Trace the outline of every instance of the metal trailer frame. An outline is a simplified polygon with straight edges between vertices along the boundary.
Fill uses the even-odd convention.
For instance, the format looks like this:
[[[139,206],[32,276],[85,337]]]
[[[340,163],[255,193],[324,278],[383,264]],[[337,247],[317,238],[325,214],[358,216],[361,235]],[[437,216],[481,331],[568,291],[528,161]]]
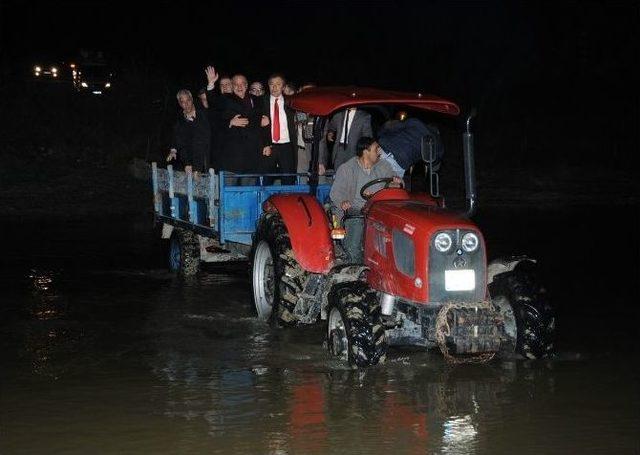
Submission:
[[[289,193],[314,194],[321,204],[329,200],[330,183],[311,185],[302,182],[309,179],[309,173],[293,174],[236,174],[231,172],[221,171],[217,175],[212,168],[206,173],[193,172],[191,166],[186,166],[184,171],[175,171],[172,165],[168,165],[166,169],[159,168],[156,162],[152,162],[151,169],[155,222],[192,231],[202,237],[214,240],[216,245],[222,248],[249,252],[257,222],[263,211],[263,204],[272,194]],[[296,176],[296,185],[278,185],[266,184],[266,178],[276,178]],[[253,179],[254,185],[240,185],[239,181]],[[214,260],[202,257],[207,263]],[[170,237],[170,231],[162,237]]]

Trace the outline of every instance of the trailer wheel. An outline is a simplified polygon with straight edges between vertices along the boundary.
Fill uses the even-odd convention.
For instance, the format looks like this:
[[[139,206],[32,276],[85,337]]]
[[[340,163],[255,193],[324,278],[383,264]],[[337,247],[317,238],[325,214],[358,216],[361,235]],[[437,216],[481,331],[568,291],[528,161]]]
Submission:
[[[304,271],[295,259],[287,229],[278,213],[265,213],[260,219],[254,236],[251,256],[251,265],[255,307],[259,319],[268,320],[274,316],[283,322],[289,324],[295,322],[294,309],[297,302],[297,296],[302,292],[308,273]]]
[[[388,346],[384,327],[381,320],[381,312],[380,305],[375,292],[364,282],[357,281],[338,284],[329,292],[328,323],[327,328],[328,348],[332,355],[348,362],[351,366],[362,367],[374,365],[385,361]]]
[[[519,261],[510,271],[504,272],[495,276],[489,286],[491,296],[496,299],[502,297],[506,299],[512,307],[517,329],[516,352],[528,359],[535,359],[547,357],[553,353],[554,345],[555,323],[554,311],[548,302],[545,288],[540,283],[537,263],[529,259]]]
[[[177,272],[184,276],[191,276],[198,273],[200,265],[200,248],[197,235],[190,231],[179,229],[175,229],[170,239],[168,256],[169,269],[174,272]]]

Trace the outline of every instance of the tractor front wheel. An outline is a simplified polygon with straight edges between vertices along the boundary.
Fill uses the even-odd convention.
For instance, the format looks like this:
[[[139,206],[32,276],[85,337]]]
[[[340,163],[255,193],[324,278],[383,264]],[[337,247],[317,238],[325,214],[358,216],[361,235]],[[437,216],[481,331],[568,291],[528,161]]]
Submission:
[[[376,294],[366,283],[357,281],[338,284],[329,292],[328,323],[327,330],[328,346],[330,353],[356,367],[364,367],[384,362],[386,357],[387,343],[384,327],[382,323],[380,306]]]
[[[536,263],[528,258],[520,261],[510,270],[496,275],[490,284],[489,288],[492,299],[505,298],[512,307],[517,329],[516,352],[528,359],[535,359],[547,357],[553,353],[554,345],[555,323],[554,311],[548,302],[545,288],[540,284],[538,267]]]
[[[301,267],[295,259],[287,229],[279,213],[266,213],[261,217],[254,235],[251,256],[251,266],[255,306],[258,318],[264,320],[269,320],[273,315],[286,324],[295,323],[294,309],[296,305],[298,296],[303,290],[308,274]]]

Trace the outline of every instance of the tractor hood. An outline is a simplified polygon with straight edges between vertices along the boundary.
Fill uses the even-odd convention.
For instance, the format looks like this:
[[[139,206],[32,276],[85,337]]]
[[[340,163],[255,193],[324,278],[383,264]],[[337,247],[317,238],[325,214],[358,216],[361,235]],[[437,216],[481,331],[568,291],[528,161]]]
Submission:
[[[375,220],[385,219],[393,222],[394,226],[411,234],[415,231],[420,231],[421,234],[428,236],[436,230],[462,228],[478,230],[477,226],[462,214],[452,212],[437,206],[427,204],[421,201],[409,200],[401,201],[381,201],[371,205],[368,212],[368,217]]]
[[[365,263],[370,269],[368,280],[373,288],[392,296],[423,304],[449,301],[470,302],[481,301],[485,296],[486,284],[486,251],[482,235],[476,225],[462,215],[422,201],[410,200],[388,200],[371,203],[367,216],[367,230],[365,236]],[[470,250],[463,247],[462,239],[471,234],[476,235],[476,248]],[[435,240],[438,235],[449,239],[449,246],[444,250],[438,248]],[[447,272],[452,279],[460,278],[465,283],[447,283]]]

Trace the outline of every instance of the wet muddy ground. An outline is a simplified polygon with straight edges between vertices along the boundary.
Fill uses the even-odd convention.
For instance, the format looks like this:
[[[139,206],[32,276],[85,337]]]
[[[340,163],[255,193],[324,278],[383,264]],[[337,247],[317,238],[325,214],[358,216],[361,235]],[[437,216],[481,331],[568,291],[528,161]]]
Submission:
[[[249,275],[244,264],[211,268],[193,280],[184,281],[165,272],[158,242],[153,239],[148,215],[72,220],[32,219],[27,222],[4,221],[0,292],[0,454],[65,453],[240,453],[244,454],[315,453],[521,453],[639,453],[640,403],[637,330],[640,243],[637,207],[486,208],[475,218],[485,233],[490,257],[513,253],[529,253],[540,258],[558,314],[558,356],[548,361],[500,360],[483,365],[448,366],[438,352],[394,348],[385,366],[354,372],[329,358],[323,347],[323,327],[277,330],[253,318]]]

